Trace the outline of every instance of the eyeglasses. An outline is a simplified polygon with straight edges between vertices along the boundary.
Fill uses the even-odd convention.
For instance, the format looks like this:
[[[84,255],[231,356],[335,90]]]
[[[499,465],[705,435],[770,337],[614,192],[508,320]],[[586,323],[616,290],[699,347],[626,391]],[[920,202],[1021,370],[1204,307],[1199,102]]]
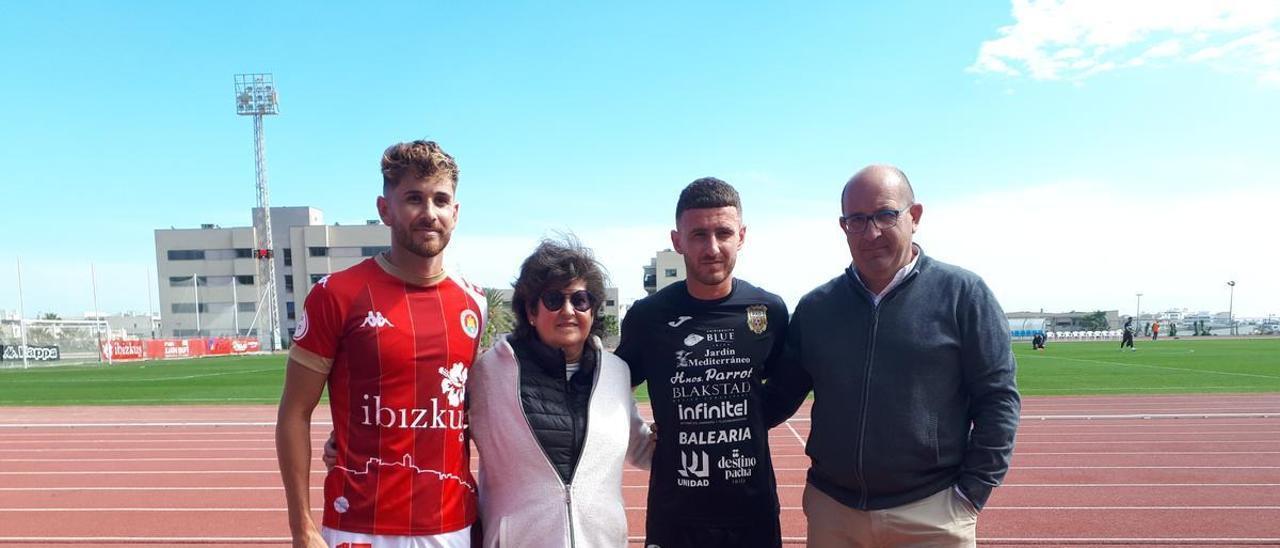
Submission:
[[[563,293],[559,291],[550,290],[540,294],[540,300],[543,306],[548,310],[554,312],[560,311],[567,301],[575,310],[582,312],[586,312],[590,310],[594,307],[595,299],[590,292],[583,290],[578,290],[571,293]]]
[[[881,232],[896,226],[902,213],[907,212],[913,204],[907,204],[904,208],[897,210],[887,209],[877,211],[869,215],[858,213],[853,213],[839,218],[842,228],[849,234],[855,235],[863,233],[872,222]]]

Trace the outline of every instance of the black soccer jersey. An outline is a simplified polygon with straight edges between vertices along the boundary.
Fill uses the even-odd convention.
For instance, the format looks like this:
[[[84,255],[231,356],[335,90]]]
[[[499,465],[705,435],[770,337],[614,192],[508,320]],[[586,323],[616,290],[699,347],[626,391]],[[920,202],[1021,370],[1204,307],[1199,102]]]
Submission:
[[[648,507],[650,525],[656,520],[700,521],[728,523],[777,518],[778,504],[774,475],[768,447],[768,428],[764,422],[762,382],[781,353],[789,314],[781,298],[737,279],[728,298],[703,302],[690,296],[683,280],[637,302],[624,318],[621,343],[616,353],[631,366],[633,385],[647,380],[651,403],[658,428],[658,440],[651,467]]]

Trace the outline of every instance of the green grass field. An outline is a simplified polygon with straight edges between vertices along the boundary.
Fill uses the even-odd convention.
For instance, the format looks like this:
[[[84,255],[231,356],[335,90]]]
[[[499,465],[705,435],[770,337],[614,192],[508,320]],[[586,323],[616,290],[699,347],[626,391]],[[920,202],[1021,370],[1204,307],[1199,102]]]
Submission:
[[[1045,352],[1031,351],[1029,342],[1014,345],[1019,364],[1019,387],[1024,395],[1136,394],[1230,392],[1280,392],[1280,339],[1267,339],[1138,341],[1138,352],[1119,352],[1117,342],[1051,343]],[[283,377],[284,356],[251,356],[154,362],[109,366],[48,367],[28,369],[0,369],[0,405],[163,405],[186,404],[273,404],[278,401]],[[640,390],[637,395],[644,397],[648,391]]]
[[[1199,339],[1163,340],[1153,343],[1148,340],[1137,340],[1135,352],[1120,351],[1118,341],[1098,342],[1050,343],[1045,351],[1032,351],[1029,343],[1021,343],[1014,346],[1019,366],[1018,377],[1020,391],[1025,395],[1144,394],[1180,393],[1280,392],[1280,338],[1261,339]]]

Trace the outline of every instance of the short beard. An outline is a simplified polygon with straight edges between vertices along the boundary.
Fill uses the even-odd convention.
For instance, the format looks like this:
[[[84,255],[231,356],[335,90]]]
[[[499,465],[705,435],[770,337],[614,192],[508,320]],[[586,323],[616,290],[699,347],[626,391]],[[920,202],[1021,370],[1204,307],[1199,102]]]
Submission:
[[[429,240],[421,243],[414,242],[411,229],[400,229],[398,228],[392,231],[393,241],[401,247],[410,252],[423,258],[433,258],[441,254],[448,244],[450,239],[450,234],[443,232],[436,233],[439,235],[438,245]]]

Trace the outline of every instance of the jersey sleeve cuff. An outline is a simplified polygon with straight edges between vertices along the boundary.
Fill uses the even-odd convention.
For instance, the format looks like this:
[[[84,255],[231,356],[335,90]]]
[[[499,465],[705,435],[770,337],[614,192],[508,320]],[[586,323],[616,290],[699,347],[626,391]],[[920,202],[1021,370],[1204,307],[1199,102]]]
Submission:
[[[296,344],[290,347],[288,359],[308,369],[324,375],[328,375],[332,367],[333,360],[329,358],[325,358]]]

